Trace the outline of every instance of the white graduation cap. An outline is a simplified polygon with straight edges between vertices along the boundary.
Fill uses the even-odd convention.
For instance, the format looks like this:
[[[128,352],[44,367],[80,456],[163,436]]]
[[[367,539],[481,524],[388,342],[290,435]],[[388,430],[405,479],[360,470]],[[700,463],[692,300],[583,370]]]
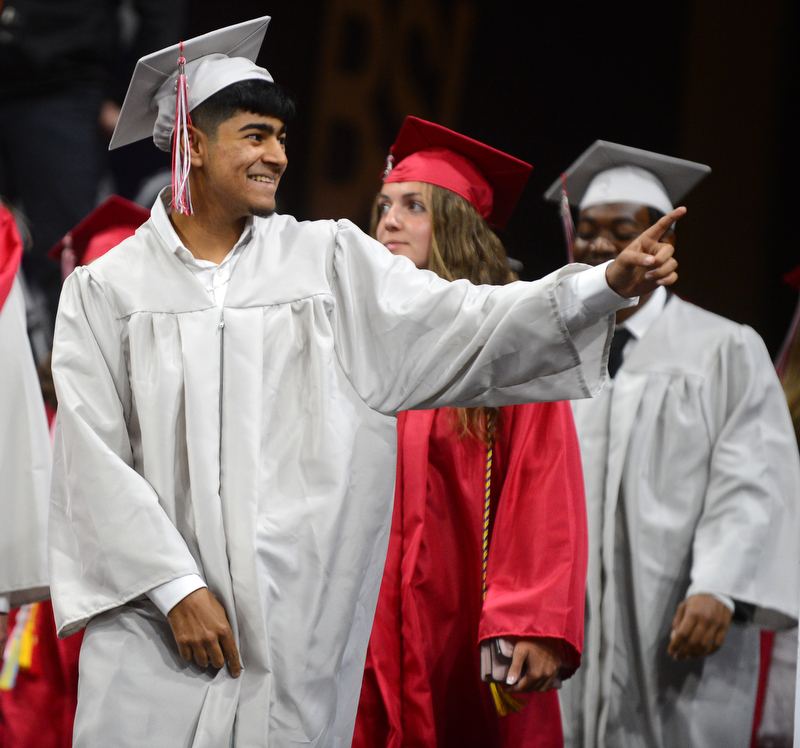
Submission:
[[[184,57],[189,111],[225,87],[242,80],[259,79],[272,82],[273,78],[265,69],[254,64],[271,17],[265,16],[205,34],[142,57],[137,63],[109,147],[113,149],[152,136],[156,145],[162,150],[169,151],[176,120],[176,102],[178,90],[179,58]]]
[[[605,141],[597,140],[565,171],[566,187],[569,203],[583,209],[594,205],[614,203],[633,203],[652,207],[668,215],[683,197],[711,171],[710,166]],[[547,201],[561,202],[564,180],[560,177],[549,187],[544,196]]]

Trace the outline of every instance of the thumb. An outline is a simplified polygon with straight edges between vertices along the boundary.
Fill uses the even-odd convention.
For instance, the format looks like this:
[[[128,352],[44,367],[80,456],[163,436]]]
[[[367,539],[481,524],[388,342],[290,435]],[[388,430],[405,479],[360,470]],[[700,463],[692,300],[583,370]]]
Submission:
[[[522,674],[522,669],[525,662],[525,653],[524,648],[515,645],[512,655],[512,662],[509,668],[506,680],[506,685],[513,685],[518,681]]]
[[[674,657],[681,649],[687,637],[687,632],[682,631],[682,625],[688,620],[686,614],[687,607],[685,600],[679,604],[675,617],[673,619],[667,651],[667,654]]]

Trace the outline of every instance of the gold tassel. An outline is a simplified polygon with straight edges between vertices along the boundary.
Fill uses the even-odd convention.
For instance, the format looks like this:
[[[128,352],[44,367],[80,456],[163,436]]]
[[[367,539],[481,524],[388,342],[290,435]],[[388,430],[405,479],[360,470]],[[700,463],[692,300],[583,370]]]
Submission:
[[[489,527],[491,503],[491,483],[494,437],[491,435],[487,450],[485,477],[482,549],[482,597],[485,601],[487,589],[486,582],[489,542]],[[496,683],[492,682],[490,686],[495,707],[499,716],[503,717],[509,714],[518,712],[525,706],[525,702],[504,690]],[[492,415],[489,411],[486,416],[486,434],[492,434]]]
[[[40,607],[40,603],[32,603],[31,608],[30,615],[22,633],[20,645],[19,662],[20,669],[26,670],[30,670],[32,666],[33,651],[38,639],[36,635],[36,622]]]
[[[36,619],[40,606],[39,602],[24,606],[19,609],[13,630],[9,634],[3,657],[2,670],[0,670],[0,690],[8,691],[14,688],[19,670],[30,670],[32,665],[33,651],[37,641],[35,630]]]
[[[494,703],[497,712],[499,716],[504,717],[511,713],[515,713],[520,711],[525,706],[525,702],[504,690],[497,683],[493,682],[490,685]]]

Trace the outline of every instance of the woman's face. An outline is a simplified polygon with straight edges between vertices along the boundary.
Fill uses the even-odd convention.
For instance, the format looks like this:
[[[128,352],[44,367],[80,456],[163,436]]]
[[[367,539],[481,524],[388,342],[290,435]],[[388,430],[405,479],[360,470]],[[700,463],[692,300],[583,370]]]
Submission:
[[[432,231],[432,222],[422,182],[403,182],[384,184],[378,199],[378,210],[379,220],[376,230],[376,239],[394,254],[406,256],[413,261],[417,268],[425,269],[429,265]]]

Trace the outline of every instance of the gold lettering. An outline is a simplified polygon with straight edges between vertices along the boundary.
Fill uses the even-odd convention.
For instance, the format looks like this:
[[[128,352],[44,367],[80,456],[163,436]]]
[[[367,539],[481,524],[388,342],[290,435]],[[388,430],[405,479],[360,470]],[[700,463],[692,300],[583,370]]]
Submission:
[[[332,0],[324,26],[318,96],[312,107],[309,178],[310,192],[309,211],[312,218],[349,217],[364,225],[379,182],[390,143],[405,115],[412,114],[450,126],[455,125],[460,105],[476,9],[473,1],[455,3],[446,14],[438,3],[427,0],[407,0],[392,6],[372,0]]]

